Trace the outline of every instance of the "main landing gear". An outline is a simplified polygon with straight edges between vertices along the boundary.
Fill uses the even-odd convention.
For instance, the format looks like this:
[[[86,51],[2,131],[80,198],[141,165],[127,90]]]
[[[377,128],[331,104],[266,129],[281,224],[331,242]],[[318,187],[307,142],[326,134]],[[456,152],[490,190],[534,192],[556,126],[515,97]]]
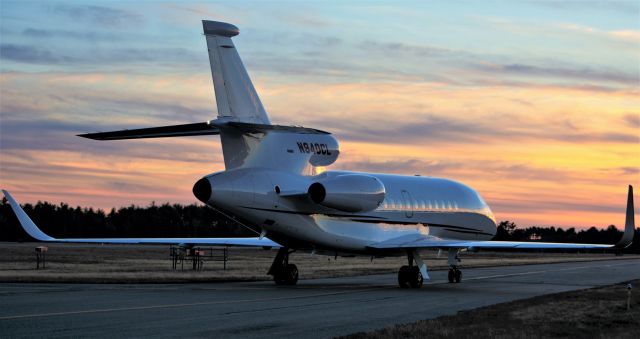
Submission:
[[[459,269],[457,265],[460,261],[458,256],[459,250],[457,249],[449,249],[448,256],[448,263],[450,268],[448,274],[448,279],[449,283],[461,283],[462,273]]]
[[[398,283],[401,288],[420,288],[423,284],[424,278],[429,279],[426,269],[426,266],[421,259],[416,251],[407,251],[408,261],[408,265],[403,266],[399,269],[398,276]]]
[[[289,254],[294,252],[285,247],[279,248],[279,250],[267,274],[272,275],[275,283],[278,285],[296,285],[298,278],[298,270],[296,264],[289,264]]]

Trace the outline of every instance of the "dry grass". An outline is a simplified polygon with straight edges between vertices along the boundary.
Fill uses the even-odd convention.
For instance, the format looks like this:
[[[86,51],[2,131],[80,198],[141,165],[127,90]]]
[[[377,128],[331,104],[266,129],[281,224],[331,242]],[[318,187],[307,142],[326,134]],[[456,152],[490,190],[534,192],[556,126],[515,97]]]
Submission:
[[[351,335],[342,338],[356,339],[385,338],[534,338],[562,337],[575,338],[640,338],[640,292],[638,288],[639,279],[631,283],[637,288],[633,292],[630,311],[626,311],[627,283],[591,289],[554,294],[490,306],[468,311],[461,311],[456,315],[395,326],[376,331]]]
[[[242,248],[229,248],[230,260],[227,264],[227,270],[222,270],[223,262],[206,262],[202,271],[192,271],[189,263],[185,263],[184,270],[173,271],[169,255],[169,247],[160,245],[95,245],[73,244],[48,244],[47,269],[36,270],[34,247],[42,244],[30,243],[0,243],[0,282],[70,282],[105,283],[153,283],[270,280],[266,273],[275,255],[276,250],[269,250]],[[308,278],[332,277],[386,273],[395,273],[400,266],[406,263],[405,257],[376,258],[372,261],[370,257],[339,258],[301,253],[294,253],[290,260],[298,265],[302,279]],[[623,259],[639,257],[635,256],[614,257],[610,254],[495,253],[487,252],[462,254],[463,267],[479,267],[574,261]],[[429,251],[423,254],[431,270],[447,269],[445,254],[441,259],[436,258],[436,252]]]

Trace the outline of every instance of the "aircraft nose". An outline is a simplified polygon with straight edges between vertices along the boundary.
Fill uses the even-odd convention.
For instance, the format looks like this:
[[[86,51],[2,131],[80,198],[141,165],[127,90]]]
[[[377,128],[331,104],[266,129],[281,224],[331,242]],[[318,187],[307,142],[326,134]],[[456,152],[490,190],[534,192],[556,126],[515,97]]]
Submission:
[[[205,203],[206,203],[210,200],[212,193],[211,184],[209,180],[205,177],[197,181],[193,187],[192,191],[196,198],[201,201]]]

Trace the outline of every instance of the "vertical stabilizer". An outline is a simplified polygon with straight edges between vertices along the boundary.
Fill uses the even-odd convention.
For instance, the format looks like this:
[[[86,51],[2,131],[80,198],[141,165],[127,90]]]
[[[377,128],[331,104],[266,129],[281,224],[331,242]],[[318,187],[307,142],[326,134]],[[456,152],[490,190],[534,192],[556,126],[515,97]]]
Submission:
[[[234,45],[231,38],[239,34],[239,29],[235,26],[227,23],[203,20],[203,28],[207,43],[212,75],[214,84],[219,119],[241,122],[264,124],[271,124],[265,110]]]
[[[231,38],[239,34],[239,29],[235,26],[227,23],[203,20],[203,28],[207,43],[218,111],[218,119],[209,123],[219,129],[226,170],[244,167],[256,167],[276,169],[298,173],[306,173],[316,166],[324,166],[334,162],[339,153],[337,140],[327,133],[315,130],[301,128],[277,126],[272,125],[234,45]]]

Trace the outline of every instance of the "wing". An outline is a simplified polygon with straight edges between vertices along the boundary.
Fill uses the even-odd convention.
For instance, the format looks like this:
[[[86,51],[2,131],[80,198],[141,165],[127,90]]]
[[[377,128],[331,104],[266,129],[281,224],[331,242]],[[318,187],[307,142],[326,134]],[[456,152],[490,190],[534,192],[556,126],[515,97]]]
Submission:
[[[625,226],[624,233],[620,241],[615,244],[591,244],[569,243],[527,242],[505,241],[475,241],[444,239],[433,236],[410,235],[371,244],[367,247],[374,249],[406,249],[435,248],[446,249],[450,248],[491,249],[507,248],[514,249],[598,249],[615,248],[619,249],[628,247],[632,242],[635,231],[633,193],[633,188],[630,184],[628,191]]]
[[[54,238],[42,232],[15,200],[8,191],[2,190],[23,229],[32,237],[40,241],[48,242],[71,243],[103,243],[126,244],[158,244],[209,245],[232,246],[263,247],[274,247],[279,248],[281,245],[267,238],[169,238],[102,238],[62,239]]]

